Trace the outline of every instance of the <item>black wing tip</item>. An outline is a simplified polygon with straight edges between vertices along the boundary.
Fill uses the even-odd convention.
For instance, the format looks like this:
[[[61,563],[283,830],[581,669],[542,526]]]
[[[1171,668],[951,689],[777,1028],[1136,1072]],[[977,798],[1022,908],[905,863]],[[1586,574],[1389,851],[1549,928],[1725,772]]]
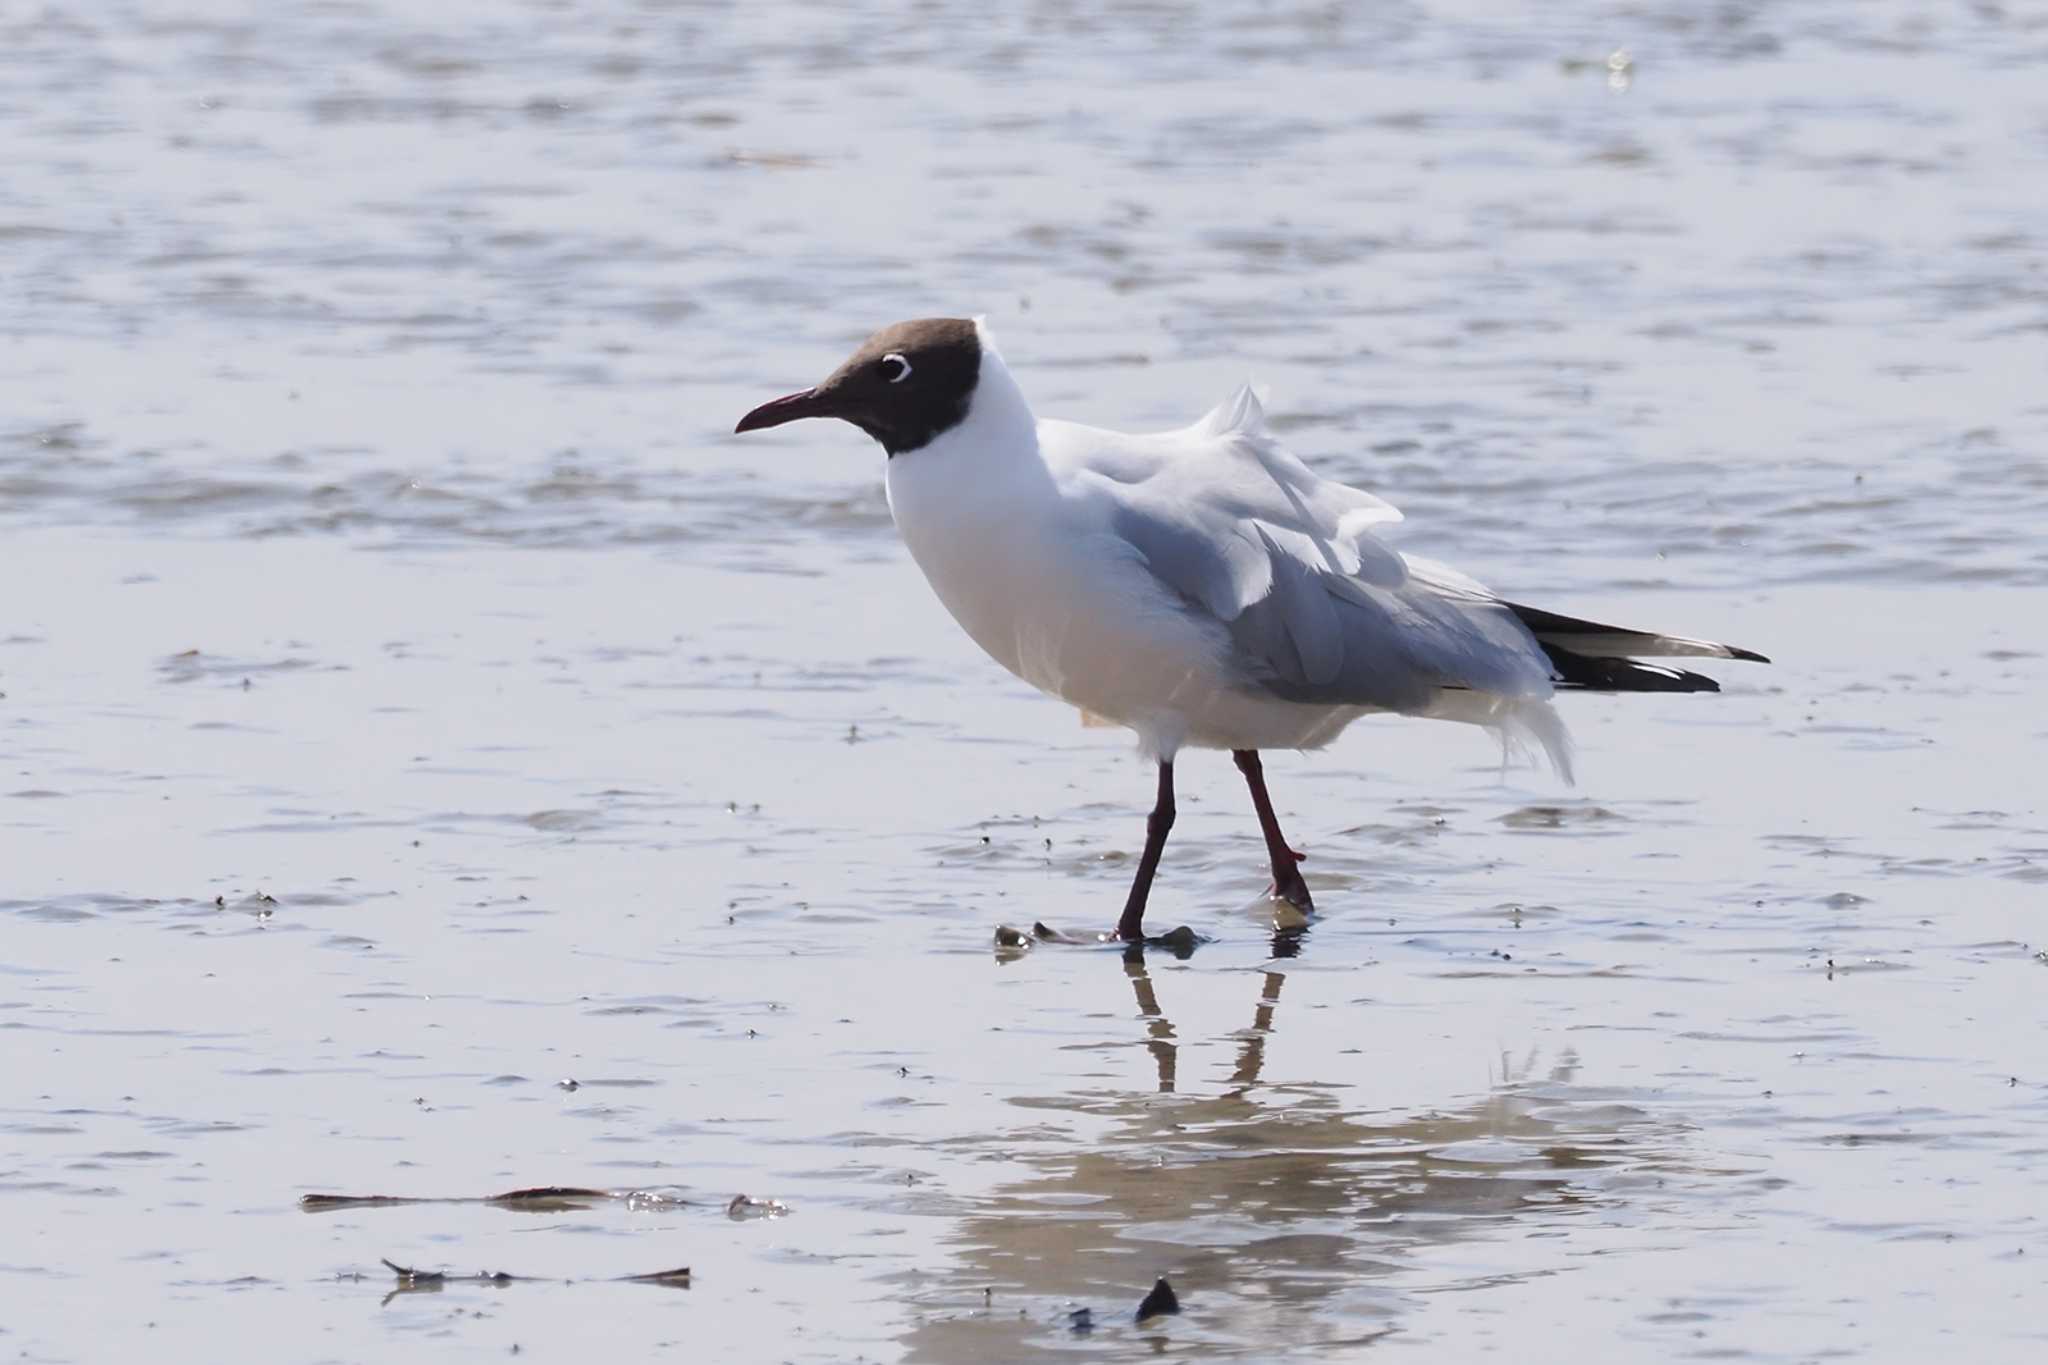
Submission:
[[[1605,673],[1595,677],[1561,675],[1553,681],[1560,690],[1581,690],[1612,693],[1719,693],[1723,689],[1718,681],[1705,675],[1681,670],[1655,670],[1643,665],[1638,671]]]
[[[1723,689],[1717,679],[1691,671],[1627,661],[1636,664],[1632,670],[1587,685],[1590,689],[1616,691],[1698,693],[1718,693]]]
[[[1547,642],[1539,641],[1554,668],[1556,684],[1562,688],[1612,692],[1720,692],[1718,680],[1697,672],[1623,658],[1579,655]]]
[[[1615,627],[1509,602],[1502,602],[1547,648],[1545,637],[1554,634],[1573,636],[1654,636],[1659,633]],[[1732,646],[1707,642],[1687,642],[1701,644],[1726,652],[1714,657],[1724,657],[1734,660],[1770,664],[1772,660],[1757,652]]]

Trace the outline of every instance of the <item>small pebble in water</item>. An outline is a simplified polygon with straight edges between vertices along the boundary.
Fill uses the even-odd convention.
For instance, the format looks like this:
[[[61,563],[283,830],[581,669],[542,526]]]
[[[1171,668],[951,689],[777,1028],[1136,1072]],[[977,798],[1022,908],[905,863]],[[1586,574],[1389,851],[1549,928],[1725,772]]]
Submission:
[[[788,1205],[774,1199],[758,1200],[744,1194],[736,1194],[728,1205],[727,1212],[729,1217],[736,1220],[755,1218],[770,1219],[784,1217],[791,1211]]]

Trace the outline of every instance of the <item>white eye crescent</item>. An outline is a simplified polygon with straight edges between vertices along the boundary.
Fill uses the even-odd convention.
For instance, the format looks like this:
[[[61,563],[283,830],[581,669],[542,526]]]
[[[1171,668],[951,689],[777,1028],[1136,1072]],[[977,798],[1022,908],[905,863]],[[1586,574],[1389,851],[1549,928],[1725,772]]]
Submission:
[[[901,353],[888,353],[882,359],[882,365],[898,367],[889,377],[887,381],[893,384],[903,382],[911,376],[913,368],[908,360]]]

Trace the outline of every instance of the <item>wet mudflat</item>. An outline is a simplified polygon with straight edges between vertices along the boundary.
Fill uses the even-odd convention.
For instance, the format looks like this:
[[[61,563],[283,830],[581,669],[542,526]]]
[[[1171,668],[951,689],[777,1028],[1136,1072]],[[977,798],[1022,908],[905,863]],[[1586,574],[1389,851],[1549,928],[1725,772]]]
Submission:
[[[989,942],[998,918],[1086,927],[1115,908],[1139,823],[1119,797],[1145,775],[1114,737],[1071,724],[1017,684],[958,685],[965,654],[930,607],[905,608],[890,657],[874,657],[841,605],[903,584],[903,566],[851,555],[829,578],[739,574],[647,552],[372,554],[322,540],[110,546],[32,535],[17,542],[68,618],[104,627],[11,647],[48,699],[11,732],[50,786],[10,793],[8,838],[47,893],[9,901],[10,1193],[36,1230],[8,1271],[37,1289],[41,1341],[203,1337],[231,1295],[282,1343],[318,1326],[343,1356],[404,1332],[447,1333],[482,1350],[609,1337],[634,1348],[676,1339],[821,1358],[1066,1350],[1072,1305],[1097,1306],[1089,1350],[1144,1349],[1127,1314],[1155,1273],[1171,1274],[1187,1310],[1162,1331],[1181,1348],[1313,1349],[1381,1335],[1508,1346],[1520,1331],[1798,1356],[1843,1344],[1878,1353],[1945,1328],[2031,1333],[2044,1085],[2028,1029],[2041,992],[2042,830],[2027,773],[1995,759],[2031,723],[2040,665],[1983,648],[2021,594],[1976,593],[1991,620],[1945,618],[1922,593],[1815,587],[1748,597],[1750,632],[1814,641],[1800,687],[1732,690],[1713,704],[1577,708],[1597,796],[1501,773],[1479,735],[1389,723],[1358,735],[1359,754],[1288,761],[1288,805],[1335,907],[1304,936],[1274,938],[1262,900],[1262,862],[1228,763],[1194,764],[1163,908],[1215,939],[1189,960],[1053,947],[1001,958]],[[690,1264],[685,1300],[608,1302],[632,1284],[452,1286],[376,1311],[378,1260],[594,1281]],[[429,1204],[299,1213],[305,1192],[478,1196],[544,1181],[620,1192],[580,1208]],[[700,640],[623,606],[650,576],[699,604]],[[1662,620],[1695,599],[1666,592],[1613,599]],[[786,1217],[733,1217],[736,1193],[786,1203]],[[1911,627],[1855,629],[1869,606]]]
[[[810,31],[721,11],[453,9],[439,28],[376,5],[232,22],[202,9],[6,19],[0,146],[8,158],[0,497],[7,588],[0,620],[0,1348],[28,1360],[295,1358],[677,1352],[728,1359],[1342,1358],[1356,1352],[1778,1360],[2032,1359],[2044,1345],[2048,811],[2042,810],[2045,355],[2038,26],[2016,11],[1598,9],[1539,33],[1449,5],[1369,22],[1283,4],[1193,31],[1159,14],[832,11]],[[1509,768],[1479,733],[1388,720],[1268,771],[1325,913],[1304,935],[1272,931],[1258,835],[1229,762],[1191,754],[1156,912],[1211,939],[1191,958],[1062,947],[998,954],[997,923],[1104,928],[1121,903],[1150,781],[1125,744],[998,673],[944,618],[888,529],[875,453],[849,431],[727,443],[740,410],[817,375],[874,322],[985,310],[1042,409],[1123,426],[1184,421],[1251,371],[1298,450],[1406,509],[1402,541],[1556,606],[1731,639],[1775,656],[1712,698],[1572,699],[1582,785]],[[299,1207],[308,1193],[477,1201]],[[1161,1274],[1183,1311],[1133,1320]],[[547,1185],[604,1195],[488,1202]]]

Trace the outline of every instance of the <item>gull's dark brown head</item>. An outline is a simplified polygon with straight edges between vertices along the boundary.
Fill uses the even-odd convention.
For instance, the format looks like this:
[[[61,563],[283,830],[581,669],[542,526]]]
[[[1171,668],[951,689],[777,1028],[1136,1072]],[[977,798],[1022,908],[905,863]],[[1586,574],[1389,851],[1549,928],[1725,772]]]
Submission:
[[[980,372],[981,343],[973,320],[939,318],[899,322],[874,334],[835,372],[815,387],[768,402],[745,415],[734,428],[737,434],[811,417],[836,417],[854,424],[879,442],[891,456],[917,449],[965,419]]]

